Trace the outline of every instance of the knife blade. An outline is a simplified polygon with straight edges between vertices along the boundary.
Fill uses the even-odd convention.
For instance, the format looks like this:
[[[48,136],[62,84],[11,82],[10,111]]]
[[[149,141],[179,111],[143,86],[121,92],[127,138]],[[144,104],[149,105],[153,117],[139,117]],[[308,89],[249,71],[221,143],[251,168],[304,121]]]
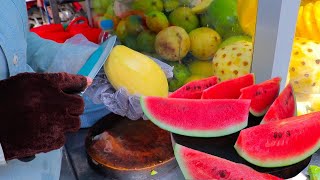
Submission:
[[[94,79],[107,59],[111,52],[116,42],[117,37],[115,36],[110,36],[106,41],[101,44],[97,50],[93,53],[82,67],[78,72],[77,74],[89,77],[92,79]],[[80,93],[81,97],[82,96],[85,90]]]

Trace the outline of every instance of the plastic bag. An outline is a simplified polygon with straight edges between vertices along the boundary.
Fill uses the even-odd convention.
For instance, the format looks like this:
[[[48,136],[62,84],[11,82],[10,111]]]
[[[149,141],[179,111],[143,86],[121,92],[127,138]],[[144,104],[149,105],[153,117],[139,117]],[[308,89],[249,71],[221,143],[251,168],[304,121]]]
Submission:
[[[141,118],[146,120],[147,119],[144,114],[140,105],[140,97],[136,95],[129,95],[125,88],[120,88],[117,92],[109,82],[103,70],[101,70],[93,81],[92,85],[86,90],[85,94],[91,98],[94,103],[98,104],[103,103],[107,109],[116,114],[127,117],[132,120],[137,120]],[[167,78],[169,79],[173,77],[173,67],[166,64],[157,59],[151,57],[162,69],[165,73]]]

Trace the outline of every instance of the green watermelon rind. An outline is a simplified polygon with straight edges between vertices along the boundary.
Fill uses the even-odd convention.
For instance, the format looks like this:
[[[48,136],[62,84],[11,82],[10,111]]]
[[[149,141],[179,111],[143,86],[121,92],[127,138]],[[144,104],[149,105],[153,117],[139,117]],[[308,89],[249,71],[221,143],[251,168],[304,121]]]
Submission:
[[[174,154],[180,168],[186,180],[187,179],[192,179],[192,178],[186,167],[184,162],[183,161],[181,154],[181,148],[182,146],[178,144],[175,143],[174,146]]]
[[[295,104],[295,107],[293,108],[295,108],[293,116],[297,116],[297,108],[296,101],[297,103],[296,99],[297,101],[295,93],[292,86],[291,87],[293,96]],[[265,118],[263,118],[260,123],[261,124],[265,124],[266,122],[265,123]],[[269,109],[273,104],[272,102],[271,106],[267,109],[269,110]],[[281,92],[280,94],[277,98],[282,95],[281,94]],[[275,102],[277,99],[274,101]]]
[[[250,155],[243,151],[242,151],[241,147],[238,147],[236,143],[234,146],[234,147],[238,154],[243,158],[252,164],[262,167],[271,168],[288,166],[299,162],[307,158],[316,152],[320,147],[320,139],[319,139],[318,143],[312,148],[301,155],[294,158],[293,157],[289,157],[285,159],[277,159],[279,160],[268,159],[260,160],[250,156]]]
[[[237,132],[247,127],[248,123],[248,118],[242,123],[237,124],[239,125],[234,125],[224,129],[220,130],[214,130],[210,129],[206,130],[187,130],[176,127],[173,127],[170,125],[165,124],[161,122],[150,113],[147,108],[144,101],[144,97],[142,95],[140,98],[140,102],[142,109],[144,113],[148,118],[150,120],[156,125],[161,128],[170,132],[181,135],[193,137],[219,137],[229,135]]]

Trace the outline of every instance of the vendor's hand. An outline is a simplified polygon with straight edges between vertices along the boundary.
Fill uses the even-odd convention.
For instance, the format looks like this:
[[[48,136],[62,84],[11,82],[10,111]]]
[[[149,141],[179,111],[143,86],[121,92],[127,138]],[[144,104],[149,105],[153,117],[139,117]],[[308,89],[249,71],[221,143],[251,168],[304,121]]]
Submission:
[[[80,120],[79,116],[84,112],[84,103],[82,97],[73,93],[78,93],[85,89],[88,84],[92,82],[83,76],[73,75],[65,73],[23,73],[4,80],[0,81],[0,142],[3,149],[6,160],[17,158],[22,158],[35,155],[36,153],[47,152],[62,147],[65,142],[65,132],[76,132],[80,127]]]

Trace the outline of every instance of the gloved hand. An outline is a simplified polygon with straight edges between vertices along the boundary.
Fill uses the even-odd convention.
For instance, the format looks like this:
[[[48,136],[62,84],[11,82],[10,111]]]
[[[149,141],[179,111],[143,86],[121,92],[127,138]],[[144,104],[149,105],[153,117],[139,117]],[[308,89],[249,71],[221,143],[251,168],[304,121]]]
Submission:
[[[77,93],[85,89],[88,83],[92,83],[86,77],[64,73],[22,73],[4,80],[0,81],[0,142],[3,149],[6,160],[17,158],[22,158],[32,156],[38,153],[50,151],[62,147],[65,142],[65,132],[76,132],[80,127],[80,120],[79,116],[84,112],[84,103],[81,97],[73,93]]]

